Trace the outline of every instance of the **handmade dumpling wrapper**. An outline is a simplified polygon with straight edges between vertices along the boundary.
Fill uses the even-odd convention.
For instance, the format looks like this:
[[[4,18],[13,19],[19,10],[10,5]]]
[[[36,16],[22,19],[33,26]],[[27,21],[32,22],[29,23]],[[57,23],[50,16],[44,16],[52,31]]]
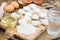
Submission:
[[[44,9],[41,9],[41,13],[40,11],[39,16],[42,18],[47,18],[47,16],[48,10]]]
[[[38,8],[37,7],[37,5],[35,4],[31,4],[28,6],[32,9]]]
[[[19,9],[18,12],[18,14],[23,15],[21,14],[25,14],[25,11],[23,9]]]
[[[33,19],[39,19],[39,15],[35,14],[34,14],[30,17]]]
[[[13,18],[18,19],[19,17],[20,16],[16,13],[12,13],[11,16]]]
[[[34,26],[38,26],[42,24],[41,23],[40,21],[32,21],[32,25]]]
[[[26,11],[30,11],[32,9],[28,6],[26,6],[22,8]]]
[[[46,25],[48,25],[48,19],[41,19],[40,18],[41,24]]]
[[[22,26],[24,25],[20,25],[16,27],[18,33],[19,32],[21,34],[29,35],[30,34],[34,34],[36,31],[36,27],[33,26],[29,24],[27,25]]]

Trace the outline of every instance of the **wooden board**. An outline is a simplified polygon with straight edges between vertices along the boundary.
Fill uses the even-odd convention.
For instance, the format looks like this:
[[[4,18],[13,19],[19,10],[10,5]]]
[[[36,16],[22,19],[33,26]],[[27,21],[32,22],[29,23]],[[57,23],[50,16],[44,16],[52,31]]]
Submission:
[[[27,35],[19,33],[15,30],[13,29],[8,29],[6,32],[7,35],[16,35],[24,39],[29,40],[34,40],[46,30],[46,27],[41,25],[42,26],[37,27],[36,32],[33,34]]]

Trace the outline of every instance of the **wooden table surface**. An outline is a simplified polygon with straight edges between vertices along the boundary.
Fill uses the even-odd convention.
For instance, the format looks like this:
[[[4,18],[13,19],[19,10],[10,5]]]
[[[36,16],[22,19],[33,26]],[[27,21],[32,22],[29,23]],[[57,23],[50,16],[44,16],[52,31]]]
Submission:
[[[47,31],[46,31],[40,35],[36,40],[51,40],[55,38],[60,37],[60,33],[58,36],[52,36],[47,33]]]

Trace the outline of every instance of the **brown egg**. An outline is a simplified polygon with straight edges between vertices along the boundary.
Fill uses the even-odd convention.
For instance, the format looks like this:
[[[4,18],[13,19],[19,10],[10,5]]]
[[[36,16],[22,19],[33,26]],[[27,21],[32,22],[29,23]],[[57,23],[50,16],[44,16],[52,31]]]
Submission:
[[[14,6],[15,8],[19,8],[19,6],[18,2],[14,1],[12,1],[10,5]]]
[[[26,4],[32,3],[33,0],[22,0],[23,2],[24,3],[28,3]]]
[[[40,5],[43,4],[43,0],[33,0],[33,3]]]
[[[14,6],[10,5],[8,5],[5,7],[5,11],[9,12],[13,12],[14,10]]]

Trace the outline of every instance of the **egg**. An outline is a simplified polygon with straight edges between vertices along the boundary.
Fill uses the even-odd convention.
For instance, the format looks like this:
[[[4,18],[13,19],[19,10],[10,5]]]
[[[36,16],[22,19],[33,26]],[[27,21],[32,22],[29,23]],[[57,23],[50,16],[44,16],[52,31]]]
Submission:
[[[19,4],[24,4],[22,0],[18,0]]]
[[[41,23],[40,21],[32,21],[32,25],[34,26],[38,26],[42,24]]]
[[[22,0],[24,4],[25,3],[27,4],[32,3],[33,0]]]
[[[14,6],[10,5],[8,5],[5,7],[5,11],[9,12],[13,12],[14,10]]]
[[[18,25],[16,28],[18,33],[19,32],[21,34],[27,34],[25,35],[34,34],[36,31],[36,27],[33,26],[29,24],[25,24],[27,25]]]
[[[33,0],[33,3],[40,5],[42,5],[44,1],[42,0]]]
[[[30,17],[33,19],[39,19],[39,15],[35,14],[34,14]]]
[[[14,1],[13,1],[9,4],[11,5],[15,7],[15,8],[19,8],[19,6],[18,2]]]
[[[23,9],[19,9],[18,12],[18,14],[22,14],[20,15],[25,14],[25,11]]]

